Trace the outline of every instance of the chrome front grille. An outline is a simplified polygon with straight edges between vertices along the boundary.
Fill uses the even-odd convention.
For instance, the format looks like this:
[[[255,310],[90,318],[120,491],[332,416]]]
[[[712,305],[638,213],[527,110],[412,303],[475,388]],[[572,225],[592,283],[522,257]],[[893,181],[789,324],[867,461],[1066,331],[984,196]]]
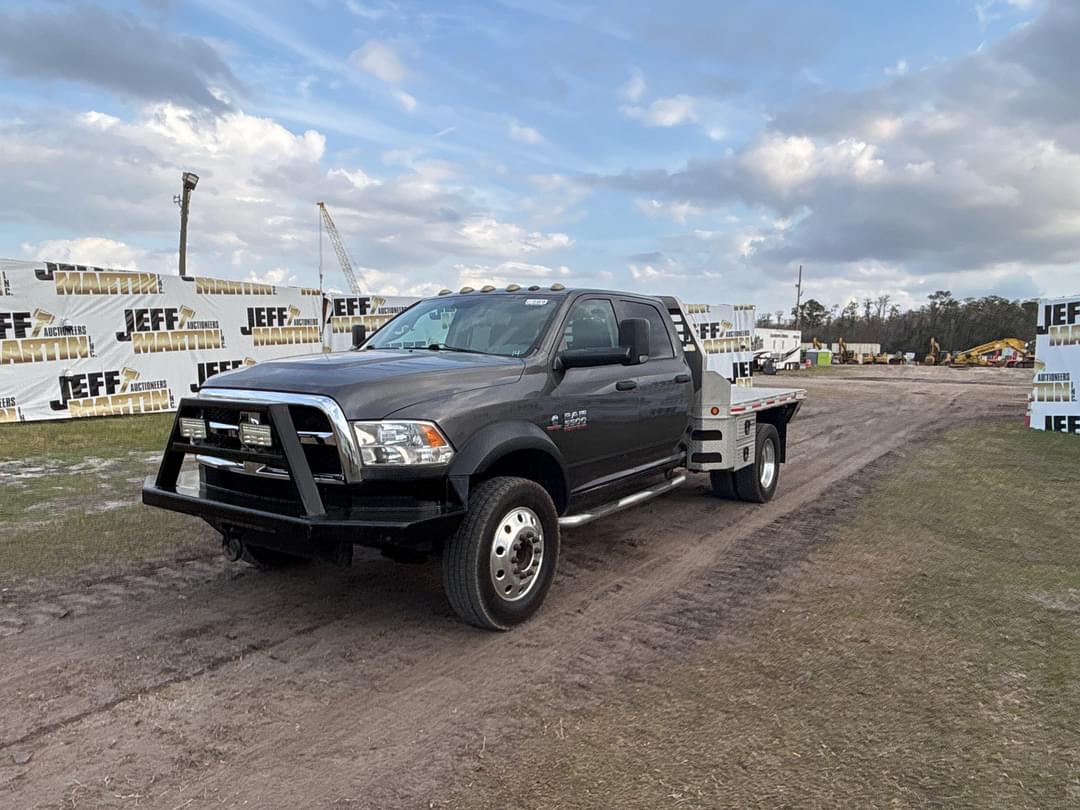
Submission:
[[[359,455],[349,425],[337,403],[327,397],[254,391],[234,391],[226,389],[203,389],[197,399],[206,401],[202,408],[202,414],[207,423],[207,439],[200,444],[199,462],[217,467],[250,474],[278,478],[288,478],[288,471],[275,466],[233,461],[214,456],[214,449],[240,450],[239,427],[242,412],[232,408],[215,408],[213,399],[251,402],[255,404],[287,404],[293,425],[314,478],[318,481],[340,483],[360,480]]]

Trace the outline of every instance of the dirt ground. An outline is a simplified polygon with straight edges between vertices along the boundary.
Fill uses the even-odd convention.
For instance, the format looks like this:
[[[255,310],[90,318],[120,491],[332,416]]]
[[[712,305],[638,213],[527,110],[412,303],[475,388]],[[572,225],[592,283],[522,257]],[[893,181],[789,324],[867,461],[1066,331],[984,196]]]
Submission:
[[[809,388],[810,397],[789,433],[789,455],[776,500],[762,507],[711,499],[702,476],[669,496],[565,535],[559,574],[541,614],[514,632],[496,635],[473,630],[455,620],[442,593],[436,564],[402,566],[375,556],[363,556],[345,573],[318,564],[287,572],[262,572],[207,557],[149,565],[95,579],[18,589],[2,602],[0,647],[0,806],[18,808],[125,807],[381,807],[546,807],[533,781],[514,779],[517,757],[530,757],[529,739],[569,733],[564,719],[636,693],[666,665],[698,652],[701,642],[738,631],[743,607],[765,597],[774,578],[798,567],[869,481],[888,475],[890,464],[944,429],[1023,416],[1031,371],[887,367],[776,379]],[[583,793],[561,806],[611,806],[601,798]],[[151,529],[155,514],[142,509],[131,516]],[[764,805],[800,804],[780,791]],[[636,806],[623,794],[620,806]]]

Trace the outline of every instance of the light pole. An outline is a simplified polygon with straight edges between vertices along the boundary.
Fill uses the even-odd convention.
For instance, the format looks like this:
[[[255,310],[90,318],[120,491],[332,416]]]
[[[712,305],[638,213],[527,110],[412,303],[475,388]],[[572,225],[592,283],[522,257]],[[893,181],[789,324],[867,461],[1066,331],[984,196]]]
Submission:
[[[199,178],[195,173],[185,171],[182,175],[182,191],[181,195],[174,196],[174,200],[181,208],[179,248],[179,273],[180,277],[186,277],[186,258],[187,228],[190,194],[196,188]]]
[[[797,331],[801,331],[801,305],[802,283],[802,273],[803,269],[801,263],[798,270],[797,293],[795,312],[795,328]]]

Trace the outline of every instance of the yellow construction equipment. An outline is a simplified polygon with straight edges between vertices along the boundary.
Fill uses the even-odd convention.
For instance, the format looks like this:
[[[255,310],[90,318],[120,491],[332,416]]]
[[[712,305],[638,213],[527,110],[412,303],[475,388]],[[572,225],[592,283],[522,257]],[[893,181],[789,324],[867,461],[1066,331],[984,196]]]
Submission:
[[[941,354],[941,347],[935,337],[930,337],[930,349],[923,361],[925,365],[934,365],[938,364]]]
[[[964,351],[958,352],[952,357],[951,365],[963,367],[974,366],[999,366],[1032,367],[1034,363],[1034,358],[1025,342],[1017,338],[1010,337],[984,343]],[[1005,353],[1006,349],[1011,350],[1010,355]]]
[[[814,350],[819,350],[823,348],[823,344],[821,342],[817,337],[812,337],[812,346]]]
[[[838,357],[837,362],[841,364],[846,364],[851,362],[851,356],[843,337],[839,337],[837,342],[838,350]]]

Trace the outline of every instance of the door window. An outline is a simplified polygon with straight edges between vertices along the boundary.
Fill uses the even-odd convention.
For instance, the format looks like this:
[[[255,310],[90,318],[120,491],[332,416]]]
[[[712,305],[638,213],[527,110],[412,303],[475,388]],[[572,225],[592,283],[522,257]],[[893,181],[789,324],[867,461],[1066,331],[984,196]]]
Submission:
[[[618,324],[612,303],[607,299],[585,299],[574,304],[565,324],[560,349],[611,348],[618,346]]]
[[[648,349],[649,359],[662,359],[671,358],[675,356],[665,320],[657,308],[651,305],[638,302],[622,301],[622,307],[626,318],[644,318],[650,323],[650,345]]]

